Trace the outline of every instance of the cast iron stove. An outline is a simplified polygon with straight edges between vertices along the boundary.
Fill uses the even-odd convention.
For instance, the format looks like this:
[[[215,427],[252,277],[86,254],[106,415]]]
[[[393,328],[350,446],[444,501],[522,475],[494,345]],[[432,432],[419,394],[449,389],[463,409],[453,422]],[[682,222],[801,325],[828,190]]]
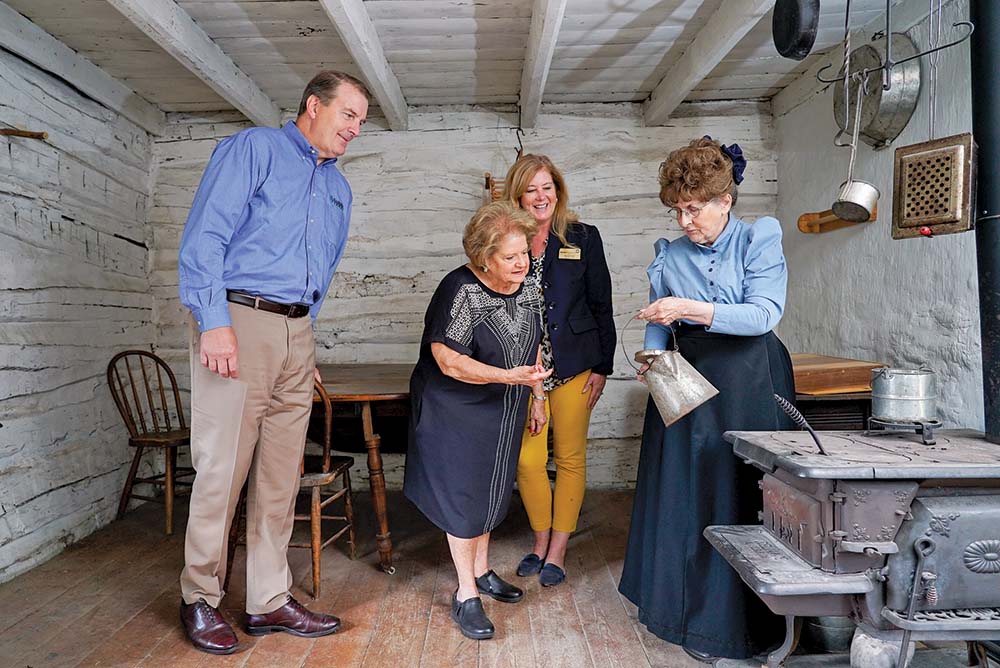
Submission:
[[[768,657],[768,668],[779,667],[796,643],[800,616],[849,616],[859,624],[859,633],[899,647],[902,667],[910,640],[1000,640],[1000,445],[990,443],[979,433],[966,430],[937,431],[935,444],[927,445],[915,433],[818,432],[827,455],[821,455],[808,432],[726,432],[737,456],[764,471],[762,524],[753,526],[712,526],[704,534],[773,612],[786,617],[786,642]]]

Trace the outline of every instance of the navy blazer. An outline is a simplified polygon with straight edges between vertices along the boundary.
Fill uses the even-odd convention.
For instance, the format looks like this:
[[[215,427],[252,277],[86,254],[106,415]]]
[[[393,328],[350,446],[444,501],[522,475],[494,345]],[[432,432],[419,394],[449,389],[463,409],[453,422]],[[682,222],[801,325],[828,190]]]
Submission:
[[[573,222],[566,231],[567,240],[581,251],[579,259],[559,258],[560,251],[564,246],[556,235],[550,232],[543,262],[542,283],[549,335],[552,345],[555,370],[554,375],[558,378],[568,378],[589,369],[604,376],[612,374],[616,334],[613,318],[611,279],[600,234],[595,226]]]

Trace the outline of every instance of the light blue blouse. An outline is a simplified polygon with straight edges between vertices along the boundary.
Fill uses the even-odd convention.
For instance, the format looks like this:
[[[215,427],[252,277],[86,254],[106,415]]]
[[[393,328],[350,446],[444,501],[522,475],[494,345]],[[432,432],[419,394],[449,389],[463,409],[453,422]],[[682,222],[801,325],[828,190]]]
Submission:
[[[650,302],[663,297],[671,296],[713,303],[715,307],[713,322],[708,331],[732,335],[753,336],[765,334],[777,325],[782,315],[786,298],[787,272],[781,241],[780,223],[774,217],[763,217],[750,224],[730,214],[730,220],[716,241],[710,245],[697,244],[684,237],[671,242],[660,238],[655,245],[656,256],[646,271],[650,280]],[[666,349],[669,341],[669,326],[647,323],[644,348],[649,349]]]

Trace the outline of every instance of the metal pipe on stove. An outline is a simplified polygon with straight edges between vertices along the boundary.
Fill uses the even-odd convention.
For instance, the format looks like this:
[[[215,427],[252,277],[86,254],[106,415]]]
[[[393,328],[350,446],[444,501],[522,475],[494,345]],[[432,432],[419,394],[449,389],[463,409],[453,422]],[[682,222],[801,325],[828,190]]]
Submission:
[[[1000,166],[997,161],[1000,154],[1000,3],[995,0],[970,0],[970,18],[976,27],[970,42],[971,60],[973,134],[978,145],[979,162],[976,220],[976,239],[978,270],[986,437],[993,442],[1000,443]]]

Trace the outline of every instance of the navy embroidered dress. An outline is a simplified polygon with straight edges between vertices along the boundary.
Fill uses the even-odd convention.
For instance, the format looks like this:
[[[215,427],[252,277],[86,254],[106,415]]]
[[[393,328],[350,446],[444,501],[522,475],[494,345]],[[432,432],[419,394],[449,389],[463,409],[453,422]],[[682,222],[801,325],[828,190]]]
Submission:
[[[449,273],[439,285],[427,309],[419,359],[410,381],[411,417],[403,493],[439,528],[459,538],[473,538],[491,531],[505,516],[508,509],[527,415],[529,387],[521,385],[464,383],[442,373],[430,350],[435,341],[483,363],[506,369],[535,363],[541,336],[540,321],[541,298],[537,286],[529,280],[510,296],[492,291],[480,281],[465,265]]]

